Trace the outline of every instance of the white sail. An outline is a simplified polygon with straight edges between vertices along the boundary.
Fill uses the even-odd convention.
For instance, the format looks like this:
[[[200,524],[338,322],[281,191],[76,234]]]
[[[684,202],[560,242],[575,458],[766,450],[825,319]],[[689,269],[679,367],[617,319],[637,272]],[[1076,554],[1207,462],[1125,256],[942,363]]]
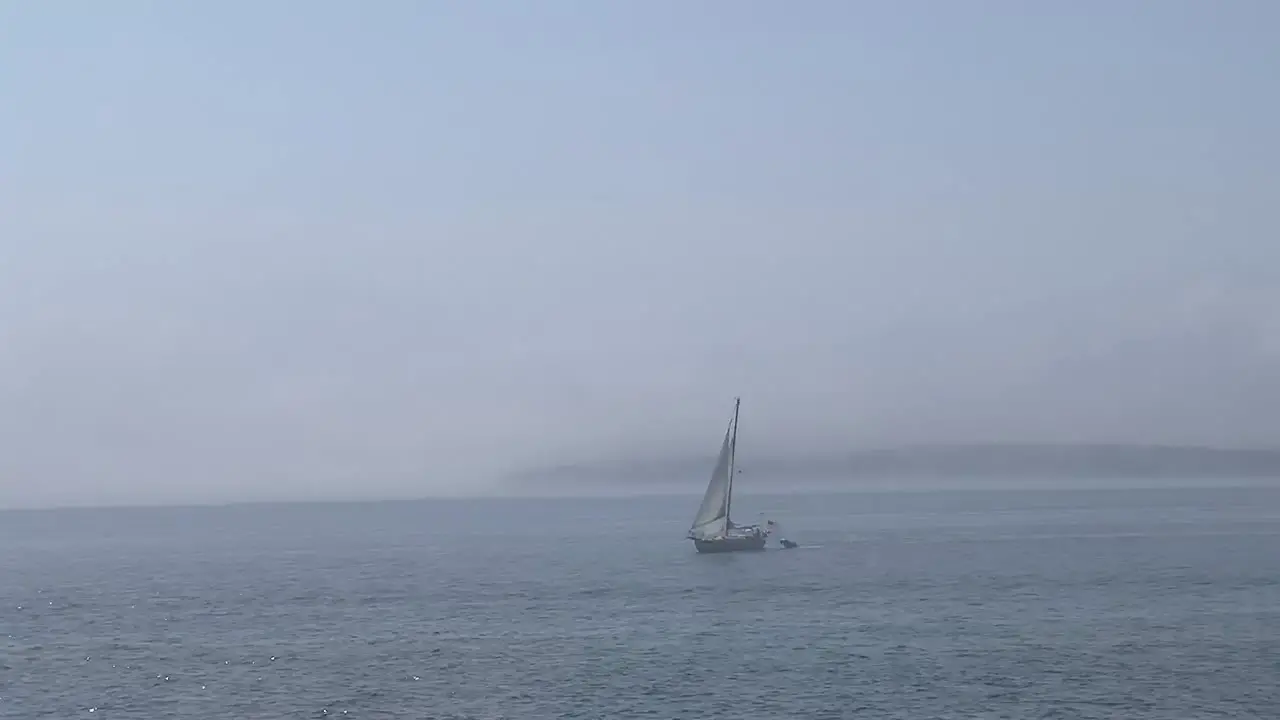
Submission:
[[[734,429],[732,420],[724,438],[717,462],[707,489],[690,531],[692,536],[698,539],[708,539],[725,536],[727,529],[728,516],[730,497],[731,463],[734,440],[733,433]]]

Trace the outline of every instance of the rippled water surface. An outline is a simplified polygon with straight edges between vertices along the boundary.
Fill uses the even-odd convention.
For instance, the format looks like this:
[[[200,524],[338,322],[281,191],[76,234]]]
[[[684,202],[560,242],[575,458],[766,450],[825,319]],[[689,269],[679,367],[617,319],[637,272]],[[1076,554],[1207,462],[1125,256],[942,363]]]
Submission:
[[[1224,489],[921,492],[738,498],[743,519],[766,511],[805,547],[754,554],[697,557],[682,536],[698,498],[417,502],[413,503],[0,513],[0,718],[699,718],[713,716],[788,718],[1273,718],[1280,705],[1280,487]]]

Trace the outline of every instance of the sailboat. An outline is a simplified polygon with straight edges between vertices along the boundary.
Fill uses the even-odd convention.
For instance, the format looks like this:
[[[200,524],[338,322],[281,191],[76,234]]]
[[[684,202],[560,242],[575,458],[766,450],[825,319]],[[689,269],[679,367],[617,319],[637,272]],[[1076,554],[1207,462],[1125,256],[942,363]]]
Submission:
[[[725,434],[717,461],[701,504],[688,534],[698,553],[716,553],[759,550],[763,551],[770,529],[757,525],[740,526],[733,523],[730,516],[740,402],[740,398],[735,398],[733,415]]]

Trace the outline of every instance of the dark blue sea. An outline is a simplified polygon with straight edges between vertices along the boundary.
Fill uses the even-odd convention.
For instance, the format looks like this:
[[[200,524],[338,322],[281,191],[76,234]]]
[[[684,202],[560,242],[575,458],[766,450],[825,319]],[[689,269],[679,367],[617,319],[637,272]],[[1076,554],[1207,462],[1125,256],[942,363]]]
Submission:
[[[451,500],[366,504],[262,505],[207,508],[16,511],[0,513],[0,719],[423,718],[442,719],[631,718],[1123,718],[1127,719],[1276,718],[1280,712],[1280,486],[1224,488],[972,490],[752,496],[742,490],[734,505],[742,521],[772,516],[801,549],[698,557],[683,536],[699,498]]]

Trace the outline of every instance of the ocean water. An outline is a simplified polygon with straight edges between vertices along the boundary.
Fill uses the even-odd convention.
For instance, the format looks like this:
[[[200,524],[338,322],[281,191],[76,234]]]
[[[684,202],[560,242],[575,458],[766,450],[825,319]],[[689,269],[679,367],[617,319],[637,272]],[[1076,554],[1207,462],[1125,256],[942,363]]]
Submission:
[[[0,719],[321,718],[931,718],[1274,718],[1280,710],[1280,487],[864,493],[737,497],[740,520],[774,517],[801,549],[699,557],[682,537],[698,499],[456,500],[371,504],[291,505],[0,513]]]

